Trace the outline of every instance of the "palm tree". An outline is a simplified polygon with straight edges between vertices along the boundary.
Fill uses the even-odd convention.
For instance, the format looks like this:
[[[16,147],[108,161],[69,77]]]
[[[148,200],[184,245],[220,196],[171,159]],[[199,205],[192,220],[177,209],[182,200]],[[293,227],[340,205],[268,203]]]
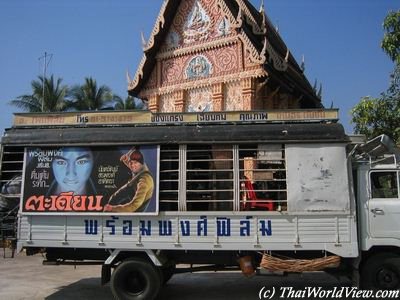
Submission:
[[[124,100],[120,97],[119,96],[115,96],[114,102],[115,100],[114,109],[117,110],[128,110],[143,109],[143,105],[142,104],[138,104],[135,102],[135,98],[131,96],[127,96]]]
[[[31,83],[32,90],[32,94],[22,95],[10,101],[9,104],[13,105],[25,111],[30,112],[56,112],[63,111],[68,109],[68,103],[66,99],[68,95],[68,87],[64,85],[61,85],[62,80],[61,78],[55,79],[52,74],[50,78],[45,78],[42,76],[38,76],[39,80],[33,80]]]
[[[74,108],[78,110],[98,110],[110,107],[115,97],[113,95],[110,88],[105,85],[98,87],[96,81],[91,77],[86,77],[84,85],[76,85],[72,87],[70,95],[72,100],[70,105]]]

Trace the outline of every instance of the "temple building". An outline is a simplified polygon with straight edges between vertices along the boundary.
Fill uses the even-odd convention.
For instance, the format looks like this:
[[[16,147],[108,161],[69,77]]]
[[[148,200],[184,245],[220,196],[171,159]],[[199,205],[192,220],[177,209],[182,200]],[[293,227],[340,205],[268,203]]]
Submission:
[[[321,108],[321,100],[305,76],[303,67],[298,64],[265,13],[263,1],[259,11],[247,0],[164,0],[153,30],[148,40],[143,42],[144,55],[132,80],[128,73],[128,91],[130,95],[146,101],[151,112],[191,112],[269,110],[276,109]]]

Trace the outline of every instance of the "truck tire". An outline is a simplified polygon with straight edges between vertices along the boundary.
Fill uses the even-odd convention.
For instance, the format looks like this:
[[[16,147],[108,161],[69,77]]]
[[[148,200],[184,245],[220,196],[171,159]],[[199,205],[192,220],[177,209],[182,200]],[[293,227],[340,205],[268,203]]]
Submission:
[[[131,259],[123,261],[120,265],[117,266],[112,275],[111,280],[111,290],[115,298],[119,300],[151,300],[155,299],[159,292],[161,285],[161,278],[157,269],[152,263],[141,259]]]
[[[400,289],[400,256],[392,253],[379,253],[369,258],[363,266],[361,270],[361,287],[365,289],[384,290],[393,290]]]

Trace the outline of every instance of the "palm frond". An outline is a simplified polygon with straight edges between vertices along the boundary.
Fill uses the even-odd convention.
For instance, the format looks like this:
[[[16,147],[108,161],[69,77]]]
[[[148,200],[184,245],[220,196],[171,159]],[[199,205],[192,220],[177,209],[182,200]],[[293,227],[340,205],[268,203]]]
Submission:
[[[31,83],[32,95],[23,95],[18,97],[8,102],[12,105],[22,109],[29,112],[39,112],[43,111],[47,112],[62,111],[66,109],[66,103],[65,103],[68,90],[67,86],[62,86],[62,78],[55,79],[53,75],[51,75],[50,78],[43,78],[42,76],[38,76],[38,80],[33,80]]]

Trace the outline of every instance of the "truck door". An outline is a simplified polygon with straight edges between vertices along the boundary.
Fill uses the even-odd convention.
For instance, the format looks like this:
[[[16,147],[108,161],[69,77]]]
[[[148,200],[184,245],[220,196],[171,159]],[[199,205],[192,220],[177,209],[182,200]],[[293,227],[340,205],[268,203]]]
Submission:
[[[400,201],[399,178],[400,172],[395,170],[379,170],[375,171],[371,171],[369,177],[369,197],[368,204],[369,226],[369,232],[372,238],[393,238],[400,239]]]

